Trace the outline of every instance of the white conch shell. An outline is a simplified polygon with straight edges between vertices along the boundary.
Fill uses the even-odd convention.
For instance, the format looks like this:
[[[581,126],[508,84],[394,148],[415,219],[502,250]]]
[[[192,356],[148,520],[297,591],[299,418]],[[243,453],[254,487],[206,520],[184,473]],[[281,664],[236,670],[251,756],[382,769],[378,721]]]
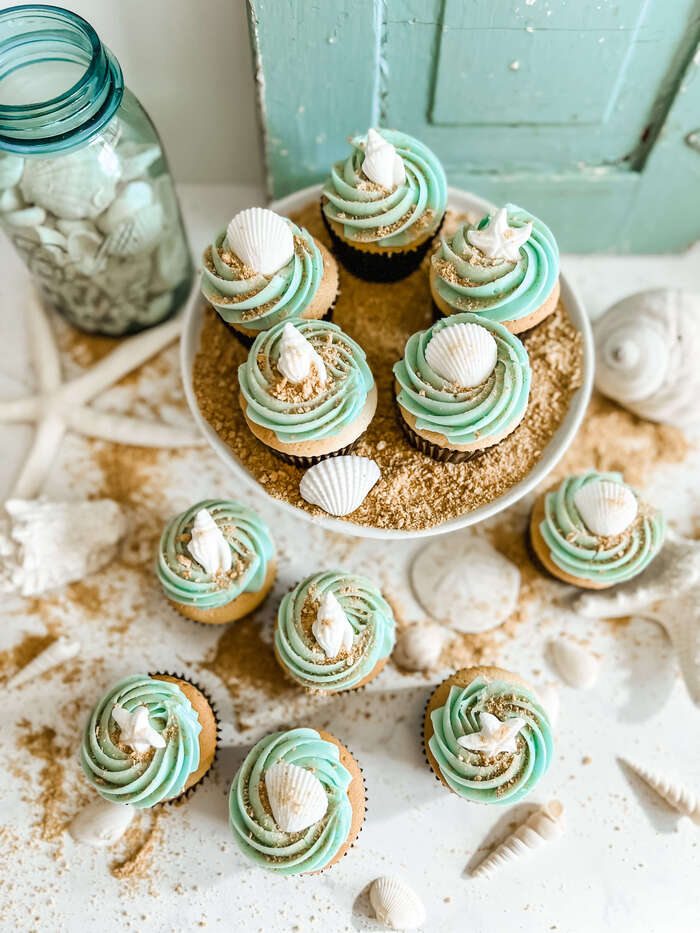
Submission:
[[[255,207],[240,212],[232,219],[227,228],[226,239],[228,246],[239,259],[256,272],[270,277],[290,261],[294,253],[294,241],[292,232],[286,220],[272,211],[263,208]]]
[[[478,249],[486,256],[492,259],[499,259],[516,264],[520,257],[520,248],[530,237],[532,230],[532,222],[528,222],[521,227],[512,227],[508,225],[508,210],[504,207],[497,210],[482,229],[468,229],[467,234],[467,241]]]
[[[75,815],[68,826],[68,830],[75,842],[91,845],[95,847],[106,847],[114,844],[122,837],[134,818],[137,809],[127,803],[121,804],[113,803],[98,796]]]
[[[106,249],[111,254],[119,256],[129,256],[152,249],[160,240],[164,226],[164,214],[162,206],[154,200],[153,190],[149,184],[143,181],[133,181],[126,185],[104,214],[98,219],[98,224],[103,232],[107,234]]]
[[[683,427],[700,421],[700,367],[696,364],[700,356],[700,294],[671,289],[656,289],[634,294],[613,305],[594,325],[596,357],[595,384],[600,391],[642,418]]]
[[[470,871],[474,877],[490,877],[495,870],[512,860],[561,836],[564,830],[563,809],[561,802],[554,800],[537,810],[485,858]]]
[[[328,801],[324,786],[311,771],[281,760],[271,766],[265,773],[264,780],[273,817],[279,828],[284,832],[294,833],[300,832],[322,819],[328,807]]]
[[[484,538],[471,531],[438,537],[419,551],[411,566],[411,580],[414,593],[418,601],[431,618],[446,621],[455,629],[468,633],[484,632],[502,623],[516,609],[520,587],[520,572],[518,567],[501,554]]]
[[[405,184],[406,178],[405,166],[403,160],[392,144],[373,129],[369,129],[366,140],[365,153],[362,169],[367,178],[385,188],[390,190],[397,186]]]
[[[36,656],[7,682],[6,687],[13,688],[21,686],[51,669],[76,656],[81,648],[80,642],[61,636]]]
[[[329,591],[324,596],[318,608],[315,620],[312,625],[312,634],[328,659],[336,658],[342,649],[349,653],[352,649],[354,633],[348,619],[334,594]]]
[[[401,930],[410,930],[419,928],[425,923],[426,913],[422,902],[418,896],[399,876],[383,876],[375,880],[372,884],[369,891],[369,899],[377,919],[384,925],[392,929]]]
[[[0,152],[0,189],[5,189],[15,186],[19,181],[21,177],[24,165],[24,159],[20,156],[5,152]]]
[[[560,696],[558,688],[551,684],[542,684],[537,687],[535,692],[541,703],[552,725],[556,725],[559,717],[560,703]]]
[[[295,384],[302,383],[307,376],[311,367],[314,366],[322,385],[326,383],[327,375],[324,361],[307,338],[291,322],[287,322],[284,326],[280,342],[279,357],[277,363],[277,368],[288,381]]]
[[[595,535],[602,537],[621,535],[635,520],[638,513],[638,505],[636,497],[626,485],[606,480],[588,482],[574,493],[573,501],[587,529]]]
[[[437,665],[445,642],[451,637],[451,633],[442,626],[436,623],[425,623],[415,622],[405,627],[399,632],[392,656],[399,667],[412,671],[430,670]]]
[[[579,689],[588,689],[593,686],[597,679],[599,672],[599,664],[598,660],[578,645],[568,640],[560,639],[551,643],[552,658],[561,677],[570,686]]]
[[[121,180],[126,183],[142,176],[155,161],[161,157],[161,148],[155,144],[142,144],[131,141],[125,141],[119,145],[117,150],[121,169]]]
[[[626,759],[622,759],[628,767],[652,789],[673,809],[682,815],[690,817],[694,822],[700,824],[700,801],[695,793],[682,785],[675,779],[650,770],[645,767]]]
[[[20,188],[27,203],[41,206],[59,217],[69,219],[94,218],[108,207],[115,195],[117,182],[120,176],[120,168],[117,154],[103,147],[88,146],[63,156],[45,159],[30,159],[25,162]]]
[[[196,562],[209,574],[226,573],[231,569],[232,563],[231,547],[210,513],[205,507],[196,512],[191,534],[191,540],[186,547]]]
[[[472,388],[481,384],[492,374],[497,361],[497,344],[491,332],[485,327],[475,323],[458,323],[441,329],[430,339],[425,351],[425,360],[436,374],[448,382],[464,388]]]
[[[318,506],[329,514],[336,516],[348,515],[359,507],[382,475],[375,461],[368,458],[351,455],[328,458],[309,468],[302,477],[299,487],[300,493],[306,502]]]
[[[97,570],[113,558],[118,543],[126,531],[126,523],[119,504],[107,499],[79,502],[56,503],[40,500],[15,500],[5,502],[7,517],[4,521],[0,518],[0,591],[28,596],[38,595],[50,589],[81,579],[88,574]]]

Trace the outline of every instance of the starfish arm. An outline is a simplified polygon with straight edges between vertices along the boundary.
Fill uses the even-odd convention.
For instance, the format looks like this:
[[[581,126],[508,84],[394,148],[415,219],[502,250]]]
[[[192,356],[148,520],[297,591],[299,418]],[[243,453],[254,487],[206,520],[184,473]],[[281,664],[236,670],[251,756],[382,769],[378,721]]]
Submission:
[[[458,744],[462,747],[472,751],[479,751],[483,749],[485,745],[484,740],[480,733],[471,733],[466,735],[462,736],[457,739]]]
[[[28,323],[28,335],[30,343],[30,350],[39,387],[42,393],[52,393],[61,385],[61,368],[60,357],[53,331],[46,312],[43,308],[37,295],[32,292],[26,306],[26,315]]]
[[[28,397],[4,402],[0,402],[0,423],[25,422],[37,420],[40,412],[40,402],[38,397]]]
[[[50,417],[39,422],[33,443],[24,464],[8,498],[30,499],[35,497],[41,490],[51,468],[65,431],[65,425],[62,420],[54,417]]]
[[[205,442],[195,427],[176,427],[153,421],[98,411],[92,408],[77,408],[66,415],[69,426],[77,432],[90,437],[134,446],[153,447],[168,447],[172,448],[194,446],[200,446]]]

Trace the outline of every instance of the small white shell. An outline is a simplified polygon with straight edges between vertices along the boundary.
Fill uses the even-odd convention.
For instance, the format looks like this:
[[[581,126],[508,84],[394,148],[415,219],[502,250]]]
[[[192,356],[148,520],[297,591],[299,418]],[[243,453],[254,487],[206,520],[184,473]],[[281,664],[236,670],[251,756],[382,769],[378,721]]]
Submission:
[[[277,272],[291,260],[294,252],[294,241],[291,229],[285,219],[272,211],[263,208],[255,207],[240,212],[232,219],[227,228],[226,239],[227,245],[240,260],[259,274],[270,276]]]
[[[35,227],[44,224],[47,216],[45,211],[42,207],[34,206],[22,208],[4,213],[3,218],[5,222],[18,227]]]
[[[328,659],[336,658],[342,649],[350,653],[353,644],[354,632],[345,613],[334,594],[329,591],[324,596],[317,611],[316,617],[312,625],[312,634]]]
[[[194,559],[208,574],[226,573],[232,567],[232,554],[231,547],[210,513],[206,508],[202,508],[196,513],[189,542],[187,548]]]
[[[44,650],[36,656],[7,682],[6,687],[11,689],[21,686],[45,672],[76,656],[81,648],[80,642],[63,637],[59,637]]]
[[[555,686],[551,684],[541,684],[536,689],[536,693],[539,698],[541,703],[547,714],[551,724],[555,725],[559,718],[560,700],[559,689]]]
[[[495,870],[514,859],[559,837],[564,832],[563,805],[555,799],[536,811],[522,824],[477,865],[472,869],[471,874],[476,877],[490,877]]]
[[[574,495],[573,501],[587,529],[595,535],[603,537],[620,535],[633,523],[638,513],[638,505],[636,497],[626,485],[606,480],[588,482],[579,488]]]
[[[10,188],[18,183],[22,174],[24,163],[24,159],[17,155],[5,152],[0,152],[0,189]]]
[[[275,822],[282,831],[291,833],[300,832],[322,819],[327,810],[328,800],[324,787],[319,780],[311,771],[293,764],[280,760],[271,766],[265,773],[265,786]]]
[[[126,141],[118,147],[118,153],[121,169],[121,180],[126,183],[142,176],[155,161],[162,156],[160,147],[154,144],[141,144],[130,141]]]
[[[329,514],[336,516],[348,515],[357,509],[380,478],[381,474],[376,462],[368,458],[351,455],[329,458],[309,468],[302,477],[299,488],[301,495],[306,502],[318,506]]]
[[[363,162],[362,169],[367,178],[387,189],[391,190],[396,186],[404,184],[406,179],[405,166],[403,160],[398,154],[394,146],[373,129],[368,131],[365,147],[365,156]]]
[[[370,887],[369,896],[370,903],[378,920],[387,927],[398,930],[410,930],[419,928],[425,923],[426,913],[423,904],[417,894],[400,878],[396,876],[383,876],[375,880]]]
[[[323,360],[308,339],[291,322],[287,322],[284,326],[279,346],[279,355],[277,363],[277,368],[288,381],[294,384],[302,383],[309,373],[311,366],[315,367],[320,383],[325,384],[327,376],[326,368]]]
[[[119,256],[129,256],[152,249],[161,238],[164,225],[164,214],[162,206],[154,201],[153,190],[148,183],[141,181],[133,181],[126,185],[104,214],[98,219],[98,224],[103,232],[107,234],[106,249],[111,254]]]
[[[116,804],[98,797],[76,814],[71,821],[68,827],[69,833],[76,842],[99,847],[106,847],[115,843],[122,837],[134,818],[136,811],[132,804]]]
[[[429,670],[435,667],[439,660],[442,649],[446,641],[450,638],[450,634],[444,627],[434,623],[424,623],[416,622],[402,629],[399,633],[392,657],[398,665],[406,670],[415,671]]]
[[[458,323],[441,329],[430,339],[425,351],[425,360],[436,374],[450,383],[463,388],[473,388],[483,383],[492,373],[497,361],[497,345],[495,339],[487,328],[475,323]]]
[[[0,213],[5,214],[19,210],[24,206],[24,201],[18,188],[16,187],[11,187],[0,192]]]
[[[552,658],[561,677],[569,686],[579,689],[588,689],[593,686],[597,679],[599,672],[599,664],[598,660],[578,645],[568,640],[560,639],[551,643]]]
[[[675,779],[652,771],[636,763],[622,759],[630,768],[673,809],[681,814],[690,817],[695,823],[700,823],[700,802],[697,795],[682,785]]]
[[[108,207],[115,195],[120,169],[117,155],[100,147],[89,146],[58,158],[40,159],[30,159],[26,161],[20,185],[21,191],[27,203],[40,206],[60,217],[69,219],[94,218]]]

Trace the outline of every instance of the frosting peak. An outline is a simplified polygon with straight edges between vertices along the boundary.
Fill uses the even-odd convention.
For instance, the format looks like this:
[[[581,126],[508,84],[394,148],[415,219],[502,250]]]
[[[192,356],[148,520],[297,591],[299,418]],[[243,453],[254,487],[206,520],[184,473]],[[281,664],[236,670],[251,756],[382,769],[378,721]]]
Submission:
[[[493,259],[500,259],[514,263],[520,259],[520,249],[531,236],[533,223],[529,221],[518,227],[513,227],[508,224],[508,209],[504,207],[497,210],[495,214],[490,218],[485,226],[467,230],[467,241],[478,249],[487,257]]]

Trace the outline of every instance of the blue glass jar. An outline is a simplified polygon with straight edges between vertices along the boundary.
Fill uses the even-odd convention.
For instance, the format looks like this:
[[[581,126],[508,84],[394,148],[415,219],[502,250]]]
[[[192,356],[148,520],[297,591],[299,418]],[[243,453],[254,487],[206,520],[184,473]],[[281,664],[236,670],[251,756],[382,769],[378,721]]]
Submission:
[[[182,306],[192,284],[193,266],[173,184],[159,136],[139,101],[125,88],[119,63],[86,21],[69,11],[43,5],[26,5],[0,11],[0,224],[26,263],[44,301],[82,331],[118,337],[162,322]]]

